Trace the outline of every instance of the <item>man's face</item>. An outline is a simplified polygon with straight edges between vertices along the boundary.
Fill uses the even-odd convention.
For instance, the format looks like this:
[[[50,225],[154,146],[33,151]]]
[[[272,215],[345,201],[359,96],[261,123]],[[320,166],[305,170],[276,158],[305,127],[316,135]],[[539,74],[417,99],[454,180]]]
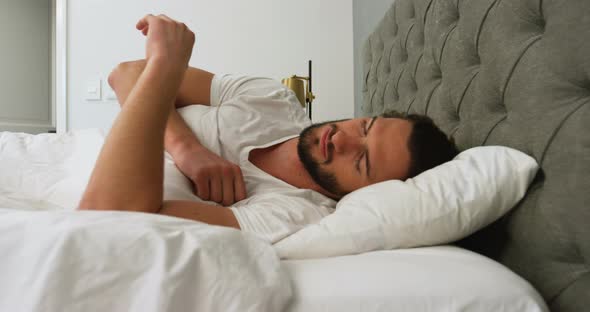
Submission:
[[[404,179],[408,174],[410,163],[410,153],[407,144],[412,131],[412,123],[406,120],[397,118],[358,118],[349,120],[333,121],[313,125],[302,131],[298,144],[298,155],[304,166],[316,183],[331,193],[340,196],[365,186],[382,181],[394,179]]]

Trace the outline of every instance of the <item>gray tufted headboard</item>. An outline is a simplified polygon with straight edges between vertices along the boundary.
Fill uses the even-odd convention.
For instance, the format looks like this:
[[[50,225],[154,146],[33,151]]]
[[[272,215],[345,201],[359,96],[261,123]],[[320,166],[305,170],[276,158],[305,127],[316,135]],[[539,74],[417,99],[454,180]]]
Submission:
[[[511,214],[462,242],[463,246],[479,251],[500,261],[528,280],[541,292],[553,311],[590,311],[590,12],[590,0],[396,0],[365,45],[364,63],[363,114],[374,115],[389,109],[429,115],[447,133],[453,137],[460,149],[481,145],[503,145],[521,150],[536,158],[542,168],[525,198]]]

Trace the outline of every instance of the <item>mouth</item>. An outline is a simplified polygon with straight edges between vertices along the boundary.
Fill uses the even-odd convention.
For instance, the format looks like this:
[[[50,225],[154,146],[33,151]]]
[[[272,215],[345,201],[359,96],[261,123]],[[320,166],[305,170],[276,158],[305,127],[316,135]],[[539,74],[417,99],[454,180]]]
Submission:
[[[326,162],[328,159],[329,154],[328,147],[328,141],[332,132],[332,128],[331,127],[327,127],[322,136],[320,141],[320,145],[324,159]]]

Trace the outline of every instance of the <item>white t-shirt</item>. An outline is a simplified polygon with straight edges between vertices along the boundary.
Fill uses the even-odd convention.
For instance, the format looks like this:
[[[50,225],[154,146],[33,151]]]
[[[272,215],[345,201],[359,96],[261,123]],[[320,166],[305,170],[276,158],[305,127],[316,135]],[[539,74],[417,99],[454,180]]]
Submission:
[[[213,79],[211,89],[211,106],[191,105],[178,110],[181,115],[205,147],[227,160],[240,165],[246,186],[248,198],[235,204],[231,207],[243,231],[251,232],[273,244],[307,225],[318,222],[322,218],[331,213],[336,205],[335,201],[315,191],[297,188],[268,174],[251,163],[248,158],[250,150],[271,146],[298,136],[303,129],[311,124],[294,93],[273,79],[225,75],[216,75]]]

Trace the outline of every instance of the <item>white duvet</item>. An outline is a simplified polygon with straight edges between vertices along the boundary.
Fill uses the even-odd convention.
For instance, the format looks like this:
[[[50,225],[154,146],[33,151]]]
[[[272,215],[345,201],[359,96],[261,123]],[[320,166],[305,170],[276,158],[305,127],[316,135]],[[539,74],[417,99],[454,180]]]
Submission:
[[[102,134],[94,129],[59,135],[31,135],[0,132],[0,311],[282,311],[291,296],[290,282],[271,246],[256,238],[236,230],[175,218],[151,214],[123,212],[74,211],[103,140]],[[176,192],[175,186],[181,180],[178,172],[167,162],[167,184],[166,197],[179,199],[193,196]]]

